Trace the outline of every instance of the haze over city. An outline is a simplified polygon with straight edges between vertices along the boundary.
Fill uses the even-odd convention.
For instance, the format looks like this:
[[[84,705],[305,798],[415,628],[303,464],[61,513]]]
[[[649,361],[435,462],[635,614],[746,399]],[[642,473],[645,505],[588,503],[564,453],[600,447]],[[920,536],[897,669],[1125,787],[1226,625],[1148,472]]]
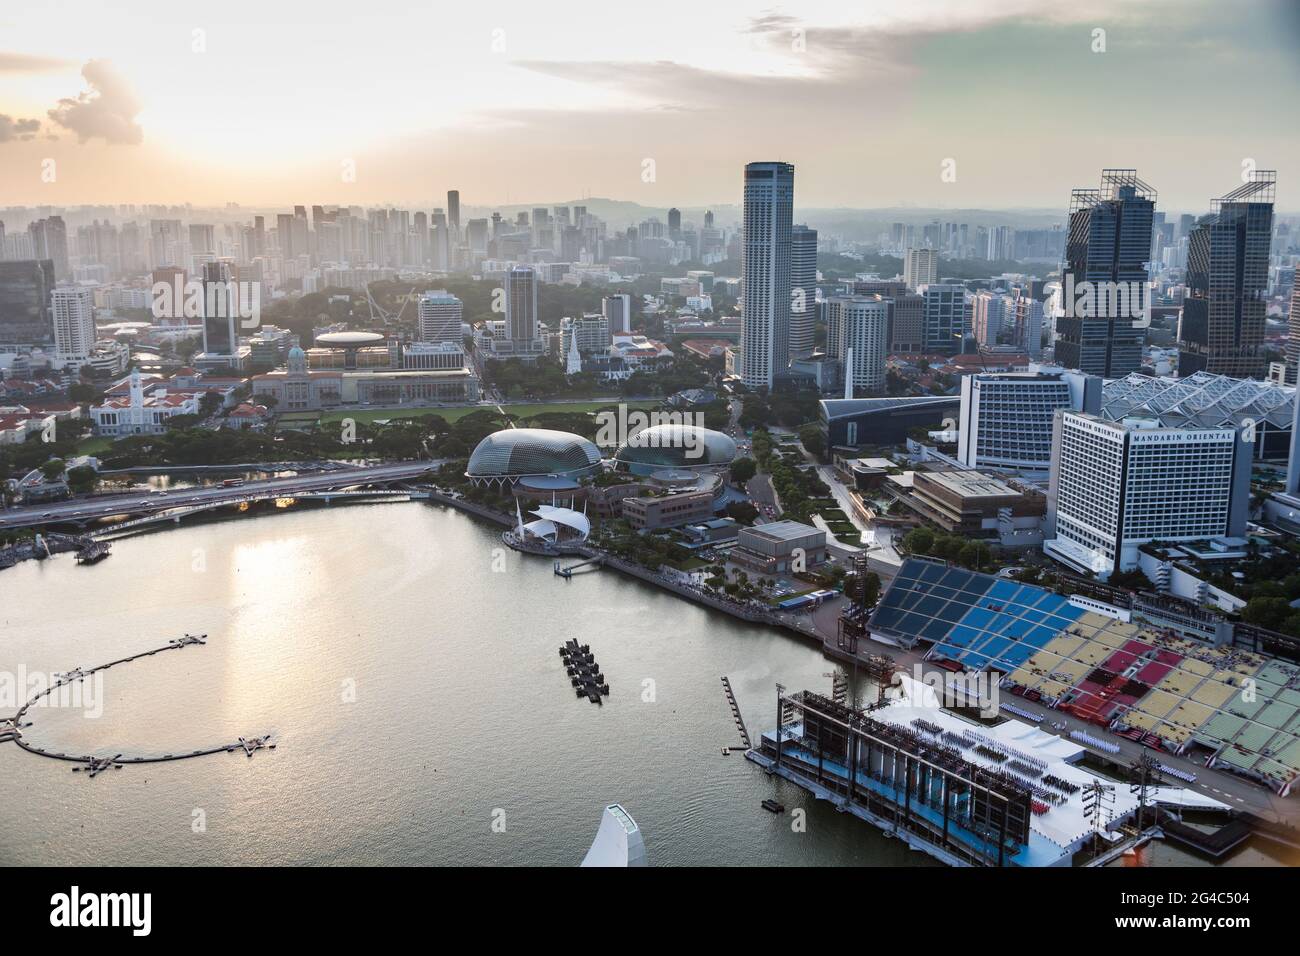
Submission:
[[[1241,174],[1243,160],[1278,171],[1282,184],[1300,179],[1300,131],[1282,119],[1296,104],[1300,73],[1293,51],[1300,27],[1294,3],[1266,0],[1227,8],[1215,2],[1007,0],[978,4],[939,0],[910,3],[668,3],[620,8],[597,2],[570,3],[564,16],[539,4],[419,5],[337,2],[227,3],[188,10],[161,0],[122,5],[82,2],[8,4],[0,24],[0,204],[153,203],[427,203],[454,183],[470,205],[566,201],[597,196],[667,208],[735,202],[738,166],[758,155],[800,167],[799,207],[1060,208],[1069,185],[1090,182],[1099,167],[1134,165],[1160,186],[1162,207],[1198,211]],[[940,164],[952,159],[956,176],[942,181]],[[1284,187],[1279,209],[1297,208]]]

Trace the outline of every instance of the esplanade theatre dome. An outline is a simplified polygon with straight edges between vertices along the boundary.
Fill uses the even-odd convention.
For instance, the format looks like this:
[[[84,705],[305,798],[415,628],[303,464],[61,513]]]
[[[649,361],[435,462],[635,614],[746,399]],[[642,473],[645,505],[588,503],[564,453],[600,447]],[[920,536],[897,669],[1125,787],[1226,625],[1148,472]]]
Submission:
[[[698,426],[679,424],[659,424],[642,429],[631,436],[617,451],[615,457],[619,466],[637,473],[644,473],[665,468],[682,469],[729,465],[737,456],[737,447],[732,438],[721,432]]]
[[[484,438],[475,448],[469,459],[466,476],[475,481],[510,483],[522,476],[555,475],[576,478],[595,473],[600,467],[601,453],[593,442],[579,435],[555,430],[531,428],[516,428],[497,431]]]

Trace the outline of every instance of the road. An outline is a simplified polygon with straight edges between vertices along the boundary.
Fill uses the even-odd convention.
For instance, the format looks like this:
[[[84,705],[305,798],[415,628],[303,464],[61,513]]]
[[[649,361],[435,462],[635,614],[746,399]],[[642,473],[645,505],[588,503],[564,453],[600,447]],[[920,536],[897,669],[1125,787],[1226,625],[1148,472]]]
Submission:
[[[330,490],[364,483],[393,481],[412,478],[440,465],[442,461],[424,461],[349,468],[313,474],[249,481],[237,487],[221,487],[186,489],[168,493],[155,492],[84,498],[12,508],[0,512],[0,528],[22,528],[69,521],[80,523],[112,516],[147,513],[176,507],[237,499],[262,492],[275,491],[290,496],[295,493]]]

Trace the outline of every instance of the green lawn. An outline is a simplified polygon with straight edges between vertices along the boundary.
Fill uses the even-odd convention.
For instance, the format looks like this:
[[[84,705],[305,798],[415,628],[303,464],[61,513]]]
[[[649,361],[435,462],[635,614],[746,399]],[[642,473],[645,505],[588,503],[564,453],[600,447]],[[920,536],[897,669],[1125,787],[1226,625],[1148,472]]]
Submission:
[[[322,424],[350,418],[358,422],[370,423],[377,419],[415,418],[438,414],[450,423],[476,411],[495,411],[495,407],[490,405],[474,405],[437,408],[404,408],[337,410],[326,413],[322,418]],[[521,404],[506,404],[501,407],[509,414],[521,417],[528,417],[548,412],[588,413],[619,404],[617,398],[604,401]],[[626,402],[628,409],[651,409],[659,407],[660,401],[642,401]]]
[[[83,455],[98,456],[108,449],[113,443],[115,439],[110,436],[90,436],[80,441],[76,447],[76,455]]]

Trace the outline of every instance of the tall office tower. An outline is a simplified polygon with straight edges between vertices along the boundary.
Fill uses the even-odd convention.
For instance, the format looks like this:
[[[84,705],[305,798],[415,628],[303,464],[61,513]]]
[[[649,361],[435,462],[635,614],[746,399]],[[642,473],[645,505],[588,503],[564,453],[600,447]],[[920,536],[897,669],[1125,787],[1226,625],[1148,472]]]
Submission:
[[[1095,415],[1100,414],[1103,381],[1098,377],[1052,368],[1044,368],[1036,371],[1004,373],[976,373],[962,376],[959,420],[958,458],[972,469],[1008,469],[1033,477],[1046,477],[1050,466],[1054,419],[1057,409],[1080,411]]]
[[[418,341],[434,343],[443,342],[462,343],[463,333],[462,329],[463,305],[459,298],[443,290],[426,291],[419,300],[417,314]]]
[[[500,236],[502,232],[502,217],[499,211],[494,211],[491,216],[491,238],[494,240]]]
[[[997,226],[989,229],[987,233],[986,258],[990,261],[999,261],[1013,258],[1013,254],[1015,239],[1015,230],[1008,226]]]
[[[1043,300],[1022,290],[1014,299],[1013,314],[1014,328],[1014,344],[1025,351],[1032,359],[1037,360],[1042,357],[1042,343],[1045,312]]]
[[[432,226],[431,266],[436,271],[448,271],[450,267],[450,241],[446,215],[442,209],[435,209],[430,218]]]
[[[96,341],[96,332],[94,320],[94,302],[92,289],[80,286],[62,286],[54,289],[51,296],[51,308],[54,330],[55,351],[58,360],[66,364],[79,365],[89,359]]]
[[[817,231],[804,225],[797,225],[792,228],[791,241],[791,304],[789,340],[789,354],[791,359],[807,357],[814,351],[817,310]]]
[[[746,165],[744,172],[742,262],[741,267],[743,296],[741,346],[741,380],[748,388],[772,387],[777,377],[787,370],[789,359],[789,343],[792,225],[794,182],[793,164],[778,162],[757,162]]]
[[[472,253],[486,254],[488,239],[488,220],[484,218],[467,220],[467,241],[469,249]]]
[[[680,238],[681,234],[681,214],[680,210],[674,207],[669,209],[667,214],[668,224],[668,234],[671,239],[676,240]]]
[[[205,262],[202,271],[203,299],[203,351],[208,356],[234,357],[238,347],[238,324],[239,306],[237,288],[234,283],[229,264],[223,261]]]
[[[1265,378],[1267,365],[1264,342],[1269,260],[1276,172],[1256,169],[1251,180],[1214,202],[1211,214],[1201,219],[1190,235],[1186,276],[1187,294],[1183,303],[1178,332],[1179,375],[1184,378],[1200,370],[1236,377]]]
[[[506,330],[511,341],[517,343],[531,343],[538,337],[538,297],[536,272],[529,266],[515,266],[510,269],[505,278]]]
[[[1130,169],[1104,169],[1100,189],[1076,189],[1072,191],[1070,221],[1062,279],[1064,315],[1057,317],[1056,364],[1109,378],[1120,378],[1141,367],[1149,305],[1147,262],[1150,254],[1156,192]]]
[[[1293,289],[1290,303],[1288,336],[1285,347],[1285,384],[1296,385],[1300,380],[1300,313],[1300,274],[1293,282]]]
[[[835,354],[844,364],[845,397],[851,397],[855,394],[882,392],[885,384],[885,365],[888,348],[888,303],[880,296],[839,296],[829,296],[826,302],[828,337],[832,329],[835,336]]]
[[[216,250],[215,235],[215,227],[210,224],[189,224],[189,242],[191,255],[215,254]]]
[[[922,285],[932,284],[938,282],[938,254],[936,250],[931,248],[910,248],[906,250],[904,261],[904,282],[908,289],[915,291]]]
[[[577,227],[570,225],[563,228],[560,237],[560,261],[569,263],[578,262],[581,256],[581,232]]]
[[[607,320],[610,331],[614,335],[631,333],[631,296],[627,294],[615,294],[602,298],[602,311]]]
[[[894,353],[915,353],[925,351],[925,298],[914,292],[903,291],[891,294],[882,294],[890,304],[890,331],[889,352]]]
[[[923,313],[924,351],[928,353],[951,355],[962,353],[971,331],[971,326],[964,285],[955,283],[934,283],[920,286],[917,291],[923,298]]]
[[[1044,552],[1076,570],[1102,577],[1137,567],[1139,547],[1152,541],[1189,541],[1244,536],[1249,505],[1251,456],[1250,445],[1236,427],[1193,428],[1163,427],[1154,419],[1128,418],[1118,423],[1075,411],[1058,411],[1054,424]]]
[[[253,230],[254,238],[251,258],[256,258],[265,256],[267,252],[265,222],[265,216],[258,215],[254,217],[253,226]]]
[[[49,260],[53,262],[55,282],[68,281],[71,277],[69,263],[67,232],[66,225],[61,216],[56,215],[29,223],[28,231],[32,241],[33,251],[32,255],[37,260]]]
[[[715,219],[713,211],[706,211],[704,217],[704,228],[713,228]]]
[[[451,230],[452,241],[459,241],[460,235],[460,190],[452,189],[447,191],[447,229]]]
[[[0,261],[2,261],[6,258],[5,247],[5,227],[3,221],[0,221]]]
[[[53,343],[53,324],[50,311],[51,295],[55,286],[54,264],[51,259],[7,261],[0,264],[0,346],[47,346]]]
[[[278,248],[281,258],[286,260],[293,257],[295,253],[293,249],[293,217],[289,214],[278,214],[276,218],[277,223],[276,227]]]
[[[417,211],[412,218],[412,235],[415,252],[415,262],[421,266],[428,266],[430,251],[430,236],[428,218],[427,214],[422,211]]]
[[[973,294],[971,305],[972,330],[976,343],[981,347],[990,348],[999,344],[1005,333],[1009,333],[1014,323],[1014,302],[1007,294],[986,289]]]

